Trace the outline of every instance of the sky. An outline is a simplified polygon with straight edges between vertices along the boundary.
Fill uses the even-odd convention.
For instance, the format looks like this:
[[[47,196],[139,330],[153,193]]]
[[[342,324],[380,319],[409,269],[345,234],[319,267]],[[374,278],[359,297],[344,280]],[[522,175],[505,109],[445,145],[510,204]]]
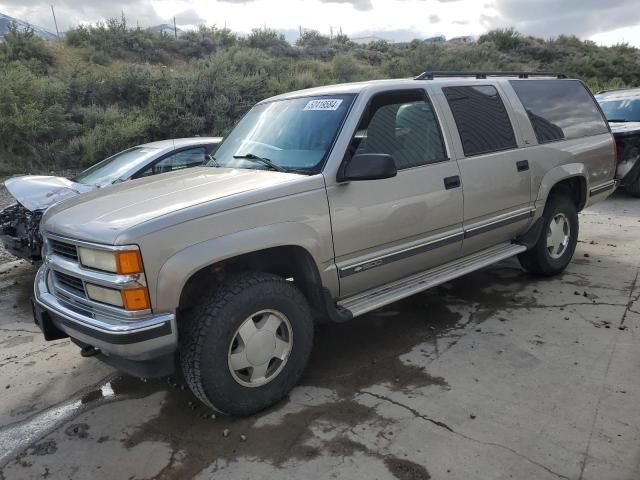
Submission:
[[[299,28],[317,30],[326,34],[341,30],[351,37],[378,36],[390,41],[402,41],[442,34],[448,38],[464,35],[477,36],[492,28],[513,26],[522,33],[547,38],[555,37],[561,34],[571,34],[606,45],[624,42],[640,47],[640,0],[188,0],[49,0],[45,2],[29,0],[0,0],[0,12],[55,32],[50,5],[54,6],[61,31],[81,23],[92,23],[124,14],[130,25],[150,26],[171,21],[175,15],[178,27],[189,28],[202,24],[224,26],[241,33],[249,32],[254,28],[268,27],[282,31],[290,41],[297,39]]]

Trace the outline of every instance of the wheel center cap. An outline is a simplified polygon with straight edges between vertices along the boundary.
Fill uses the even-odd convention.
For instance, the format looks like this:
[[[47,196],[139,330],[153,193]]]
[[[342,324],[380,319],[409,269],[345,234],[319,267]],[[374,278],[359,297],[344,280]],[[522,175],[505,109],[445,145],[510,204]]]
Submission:
[[[262,365],[271,359],[276,347],[275,337],[273,333],[268,331],[266,332],[258,332],[252,336],[247,346],[247,360],[254,366]]]

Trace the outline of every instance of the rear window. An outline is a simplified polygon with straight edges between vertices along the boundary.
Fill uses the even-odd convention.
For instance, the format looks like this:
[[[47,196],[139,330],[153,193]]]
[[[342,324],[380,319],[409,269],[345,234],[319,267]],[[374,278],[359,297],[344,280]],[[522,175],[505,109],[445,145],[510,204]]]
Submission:
[[[496,88],[489,85],[445,87],[443,91],[452,111],[461,140],[465,156],[472,156],[516,148],[517,146],[513,129],[505,107]]]
[[[636,97],[607,99],[606,97],[597,97],[604,114],[608,121],[613,122],[640,122],[640,96],[634,96]]]
[[[526,110],[533,127],[539,143],[546,143],[560,140],[584,137],[608,132],[607,124],[593,98],[581,82],[574,80],[511,80],[511,84]]]

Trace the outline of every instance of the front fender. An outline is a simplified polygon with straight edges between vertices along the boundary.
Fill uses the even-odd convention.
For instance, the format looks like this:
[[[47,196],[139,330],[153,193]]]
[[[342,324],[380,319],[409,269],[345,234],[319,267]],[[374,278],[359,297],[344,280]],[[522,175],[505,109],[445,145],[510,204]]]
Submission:
[[[157,278],[154,311],[174,312],[179,304],[181,292],[189,278],[195,273],[203,268],[236,256],[280,246],[296,246],[304,248],[314,259],[324,286],[335,292],[338,290],[337,276],[332,257],[332,248],[331,239],[319,238],[318,233],[310,227],[300,223],[288,222],[258,227],[211,239],[188,247],[176,253],[163,264]]]

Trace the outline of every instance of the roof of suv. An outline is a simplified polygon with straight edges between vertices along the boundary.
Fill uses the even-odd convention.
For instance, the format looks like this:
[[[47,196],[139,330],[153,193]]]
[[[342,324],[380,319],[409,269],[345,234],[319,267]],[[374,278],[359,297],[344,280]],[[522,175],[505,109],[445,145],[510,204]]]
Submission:
[[[510,80],[516,80],[519,78],[512,76],[490,76],[486,78],[478,79],[472,73],[467,76],[439,76],[434,79],[430,79],[418,80],[413,78],[378,80],[364,81],[360,82],[337,84],[294,91],[275,96],[262,101],[265,102],[299,97],[362,93],[367,90],[382,86],[394,88],[400,88],[412,86],[429,85],[444,85],[468,84],[471,82],[481,82],[486,85],[488,83],[498,83]],[[549,80],[557,80],[558,76],[550,76],[546,77],[532,77],[527,79],[540,81]],[[566,80],[576,80],[570,78]]]

